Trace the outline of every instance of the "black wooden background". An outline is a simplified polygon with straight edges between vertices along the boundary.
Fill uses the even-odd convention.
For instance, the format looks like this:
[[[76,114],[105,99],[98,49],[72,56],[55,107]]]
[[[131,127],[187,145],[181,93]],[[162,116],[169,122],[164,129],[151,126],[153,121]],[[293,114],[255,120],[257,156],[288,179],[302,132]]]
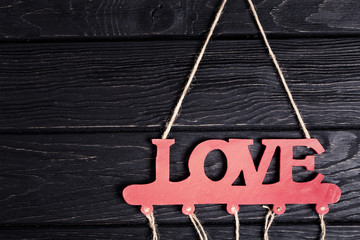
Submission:
[[[155,148],[151,145],[151,138],[158,138],[176,102],[219,4],[219,0],[25,0],[2,0],[0,4],[0,214],[0,239],[148,239],[150,233],[146,218],[139,212],[139,207],[126,205],[120,193],[128,184],[152,182],[155,178],[154,169]],[[330,206],[330,213],[326,215],[327,227],[327,239],[360,239],[360,148],[360,2],[356,0],[254,0],[262,22],[278,59],[284,70],[291,90],[312,136],[318,138],[327,151],[316,159],[316,171],[325,175],[325,181],[337,184],[343,190],[340,202]],[[298,138],[302,136],[286,95],[265,49],[245,0],[230,0],[220,21],[171,135],[176,140],[171,157],[171,180],[181,180],[188,176],[186,160],[194,146],[205,139],[252,138],[256,141],[251,153],[258,159],[261,154],[259,143],[261,138]],[[277,217],[270,231],[270,239],[318,239],[320,232],[318,217],[312,205],[289,205],[284,215]],[[188,218],[181,214],[181,206],[155,206],[161,239],[197,239],[196,233]],[[212,239],[234,239],[234,221],[222,205],[197,206],[197,214]],[[240,210],[241,239],[261,239],[266,210],[259,206],[242,206]],[[206,172],[213,178],[221,176],[226,164],[213,152],[206,160]],[[294,168],[294,179],[301,182],[314,176],[302,168]],[[269,182],[277,176],[275,162],[268,175]]]

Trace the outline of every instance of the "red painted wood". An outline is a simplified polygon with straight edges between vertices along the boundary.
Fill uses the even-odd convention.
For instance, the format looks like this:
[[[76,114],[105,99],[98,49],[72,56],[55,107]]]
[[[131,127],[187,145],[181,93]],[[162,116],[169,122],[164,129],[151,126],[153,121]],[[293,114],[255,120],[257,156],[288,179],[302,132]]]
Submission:
[[[320,172],[313,180],[306,182],[294,182],[292,176],[292,167],[301,165],[310,171],[314,171],[315,161],[314,156],[307,156],[303,159],[293,159],[293,150],[294,146],[304,146],[312,149],[318,154],[324,153],[324,149],[317,139],[263,139],[262,144],[266,147],[257,170],[248,147],[253,144],[253,140],[249,139],[209,140],[202,142],[195,147],[189,158],[188,164],[190,175],[187,179],[179,182],[170,182],[169,177],[169,167],[170,147],[175,143],[175,139],[153,139],[153,144],[157,146],[156,169],[156,180],[152,183],[141,185],[132,185],[125,188],[123,194],[125,201],[132,205],[142,205],[141,211],[146,215],[153,211],[153,205],[183,205],[183,213],[187,215],[192,214],[195,209],[194,204],[227,204],[227,210],[231,215],[238,211],[238,205],[267,204],[273,204],[273,210],[277,215],[285,212],[285,204],[316,204],[316,211],[320,214],[325,214],[329,211],[328,204],[335,203],[340,199],[341,191],[338,186],[328,183],[321,183],[324,177]],[[219,150],[223,152],[227,160],[227,171],[221,180],[213,181],[206,176],[204,168],[204,162],[208,153],[214,150]],[[280,148],[280,177],[278,183],[268,184],[263,184],[268,168],[277,148]],[[236,186],[232,185],[242,171],[247,185],[243,186]]]

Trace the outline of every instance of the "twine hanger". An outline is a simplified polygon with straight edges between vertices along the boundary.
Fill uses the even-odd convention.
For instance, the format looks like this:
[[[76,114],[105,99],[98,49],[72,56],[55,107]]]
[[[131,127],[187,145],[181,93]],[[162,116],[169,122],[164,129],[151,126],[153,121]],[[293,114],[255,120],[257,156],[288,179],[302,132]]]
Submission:
[[[162,139],[167,139],[172,128],[180,112],[185,97],[189,90],[193,80],[213,33],[228,0],[223,0],[218,10],[214,20],[210,28],[205,41],[197,58],[180,97],[173,111],[170,119],[166,124],[166,128],[162,135]],[[305,137],[309,139],[311,138],[310,134],[305,124],[298,108],[294,100],[283,73],[274,53],[271,47],[259,18],[252,0],[247,0],[258,28],[259,29],[266,47],[276,69],[291,105],[297,118],[298,122]],[[195,228],[199,236],[200,240],[208,240],[205,230],[199,220],[193,212],[189,217]],[[262,206],[268,209],[268,212],[265,218],[264,240],[269,240],[268,233],[270,227],[274,220],[275,214],[268,206]],[[149,221],[149,226],[152,228],[153,240],[158,240],[157,230],[153,213],[149,211],[149,214],[145,214]],[[235,233],[236,240],[240,239],[239,232],[240,224],[238,215],[238,211],[233,211],[236,226]],[[326,230],[324,216],[319,214],[321,229],[321,240],[325,240]]]

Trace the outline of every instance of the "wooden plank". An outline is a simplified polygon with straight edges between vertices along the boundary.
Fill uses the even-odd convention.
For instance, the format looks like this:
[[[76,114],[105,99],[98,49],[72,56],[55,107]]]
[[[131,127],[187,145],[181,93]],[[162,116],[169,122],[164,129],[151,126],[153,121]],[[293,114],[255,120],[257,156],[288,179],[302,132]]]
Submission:
[[[0,210],[2,214],[0,224],[106,224],[144,224],[147,220],[140,212],[138,207],[125,204],[121,194],[124,187],[131,184],[149,183],[154,180],[154,165],[155,151],[149,139],[158,137],[159,133],[125,133],[46,134],[2,135],[0,139],[1,162],[0,175]],[[320,172],[326,176],[324,181],[337,184],[342,190],[341,202],[330,206],[330,213],[325,216],[328,222],[360,222],[359,195],[360,197],[359,160],[359,141],[360,131],[352,131],[314,131],[313,136],[323,144],[326,152],[316,158],[316,172]],[[255,139],[256,143],[251,149],[255,159],[259,160],[261,147],[258,141],[263,138],[300,138],[299,132],[244,131],[232,132],[197,132],[175,132],[171,134],[178,142],[172,147],[170,180],[177,181],[187,178],[188,174],[186,162],[191,151],[198,143],[206,139],[249,138]],[[286,214],[276,217],[276,222],[296,223],[305,222],[317,222],[318,218],[313,205],[288,205]],[[205,205],[196,207],[198,217],[206,223],[233,223],[233,217],[226,212],[224,205]],[[155,206],[157,221],[161,224],[188,223],[188,219],[181,212],[181,206]],[[242,206],[240,212],[241,222],[262,223],[266,211],[262,207],[258,206]],[[206,172],[213,177],[219,176],[224,169],[224,162],[219,160],[219,155],[210,154],[206,162]],[[315,174],[302,168],[294,168],[294,181],[309,181]],[[276,160],[274,160],[265,181],[269,183],[277,179]]]
[[[0,110],[0,130],[4,131],[34,129],[114,128],[139,129],[150,127],[162,128],[176,102],[188,75],[201,41],[142,41],[138,42],[116,42],[17,44],[0,44]],[[180,117],[176,122],[176,126],[220,128],[285,128],[298,129],[298,124],[272,64],[260,40],[229,40],[225,41],[213,41],[204,57],[192,88],[185,100]],[[270,40],[286,75],[287,80],[306,123],[311,128],[338,127],[359,128],[360,106],[360,97],[358,89],[360,78],[359,66],[360,54],[358,38],[338,39],[312,39]]]
[[[71,1],[42,1],[30,0],[28,1],[3,1],[0,6],[0,38],[5,39],[32,39],[55,38],[67,38],[72,37],[84,39],[91,38],[178,36],[202,36],[208,29],[220,0],[175,0],[171,1],[153,0],[128,1],[102,0],[89,1],[85,0]],[[260,17],[266,31],[271,34],[296,33],[304,35],[309,33],[326,34],[359,33],[360,23],[358,16],[360,6],[356,0],[345,1],[327,0],[305,0],[301,1],[295,0],[254,0]],[[241,1],[229,1],[223,16],[216,30],[216,35],[232,36],[237,35],[259,34],[249,13],[246,0]]]
[[[0,238],[9,240],[18,239],[36,240],[57,239],[75,239],[80,240],[105,239],[109,240],[116,239],[123,239],[144,240],[151,236],[148,228],[144,226],[132,227],[102,227],[60,228],[17,229],[10,230],[6,229],[0,230]],[[287,225],[279,224],[275,222],[271,228],[269,233],[269,237],[276,240],[303,239],[315,240],[319,239],[320,228],[317,224]],[[160,236],[161,239],[196,239],[197,236],[190,222],[186,225],[180,226],[159,226]],[[332,225],[328,225],[326,239],[330,240],[345,239],[358,239],[360,236],[359,225],[352,226]],[[204,225],[210,239],[229,240],[234,240],[234,227],[230,225],[220,225],[216,226],[210,225]],[[242,239],[257,240],[262,238],[263,225],[241,225],[240,230],[240,235]]]

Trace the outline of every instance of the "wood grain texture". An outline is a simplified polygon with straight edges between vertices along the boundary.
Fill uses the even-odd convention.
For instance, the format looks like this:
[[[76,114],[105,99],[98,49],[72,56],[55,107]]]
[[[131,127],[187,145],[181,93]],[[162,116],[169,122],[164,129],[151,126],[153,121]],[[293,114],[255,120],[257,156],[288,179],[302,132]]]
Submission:
[[[219,4],[219,0],[142,0],[130,1],[108,0],[79,0],[75,1],[71,0],[60,1],[52,0],[29,0],[25,1],[5,0],[0,3],[0,38],[5,39],[30,39],[53,38],[67,38],[74,37],[83,39],[92,38],[137,37],[166,36],[200,36],[206,32]],[[320,34],[359,33],[360,25],[358,14],[360,10],[360,3],[356,0],[337,1],[333,0],[256,0],[255,3],[265,29],[268,33],[274,33],[278,34],[287,33],[307,34],[312,33]],[[229,2],[222,18],[216,31],[216,35],[225,35],[231,36],[238,35],[259,34],[249,13],[246,0],[235,0]]]
[[[0,7],[0,239],[136,239],[149,239],[150,233],[146,218],[140,213],[138,206],[126,205],[121,194],[126,185],[148,183],[155,179],[154,166],[155,150],[150,140],[158,137],[179,95],[220,0],[25,0],[2,0]],[[261,20],[280,63],[284,69],[290,88],[313,137],[318,138],[327,151],[316,159],[315,173],[298,167],[293,169],[294,181],[310,181],[317,171],[325,175],[324,181],[336,184],[343,190],[340,202],[330,206],[330,213],[326,215],[327,227],[327,239],[360,239],[360,198],[360,123],[359,67],[360,53],[360,2],[356,0],[254,0]],[[301,134],[294,115],[262,42],[255,35],[259,35],[245,0],[229,0],[190,92],[186,98],[179,118],[171,134],[177,143],[172,147],[170,174],[171,181],[184,180],[189,174],[186,163],[191,150],[204,139],[255,138],[255,144],[250,149],[256,163],[260,160],[262,150],[259,141],[264,138],[300,138]],[[276,218],[270,230],[270,238],[275,240],[302,239],[319,239],[319,221],[313,205],[288,205],[285,214]],[[181,214],[181,206],[155,206],[156,218],[162,239],[196,239],[197,235],[188,218]],[[234,239],[234,219],[226,212],[224,204],[196,206],[198,216],[203,223],[211,239]],[[260,206],[240,206],[241,239],[262,239],[265,210]],[[205,170],[209,177],[219,179],[226,169],[225,161],[219,152],[211,152],[206,159]],[[265,180],[268,184],[277,181],[278,175],[276,157],[272,162]],[[296,149],[295,156],[304,156],[304,149]]]
[[[109,128],[142,130],[149,127],[162,128],[180,94],[201,41],[140,41],[131,42],[4,44],[0,45],[0,129],[12,131],[44,129],[102,129]],[[226,41],[212,41],[198,72],[194,83],[184,102],[180,116],[174,125],[186,127],[207,127],[212,129],[239,128],[298,129],[298,124],[273,66],[260,40],[231,40]],[[359,127],[360,109],[360,95],[358,90],[360,82],[359,62],[360,58],[360,40],[356,38],[341,39],[309,39],[270,40],[283,68],[289,85],[306,124],[311,128],[352,128]]]
[[[86,226],[75,228],[36,228],[35,230],[27,229],[0,230],[0,239],[17,240],[23,239],[32,240],[74,239],[79,240],[90,240],[101,239],[114,240],[123,239],[142,240],[149,239],[150,235],[149,229],[145,225],[136,227],[99,227],[95,228]],[[314,224],[281,225],[275,222],[272,226],[269,235],[271,239],[281,240],[298,239],[317,240],[320,230],[318,225]],[[161,239],[197,239],[196,233],[191,223],[180,226],[159,226],[160,236]],[[360,237],[359,226],[357,225],[350,226],[332,225],[327,225],[327,240],[350,239],[357,239]],[[230,225],[204,225],[209,236],[209,240],[213,239],[224,240],[234,240],[234,226]],[[262,238],[263,225],[241,225],[240,232],[241,239],[258,240]]]
[[[153,182],[154,178],[154,165],[155,151],[149,139],[158,137],[158,133],[120,133],[48,134],[2,135],[0,141],[1,160],[0,179],[0,210],[2,214],[0,224],[143,224],[147,221],[140,212],[139,207],[127,205],[122,198],[122,189],[128,185]],[[343,190],[340,202],[330,206],[330,213],[325,216],[328,222],[360,222],[359,195],[360,190],[359,171],[360,167],[359,156],[359,131],[319,131],[312,134],[324,145],[326,152],[316,158],[316,171],[325,175],[324,181],[336,184]],[[259,139],[268,138],[297,138],[301,135],[297,132],[256,131],[221,132],[175,132],[171,135],[176,139],[176,143],[172,148],[171,156],[170,179],[175,182],[184,179],[189,175],[186,162],[193,148],[200,142],[206,139],[248,138],[256,139],[256,143],[251,149],[255,162],[259,161],[261,155]],[[288,205],[286,214],[276,217],[276,222],[288,223],[317,222],[318,218],[313,205]],[[234,218],[226,212],[224,205],[204,205],[196,207],[198,217],[207,224],[232,223]],[[188,219],[181,212],[181,206],[155,206],[157,221],[161,224],[188,223]],[[266,212],[260,205],[242,206],[240,211],[241,221],[249,223],[261,223]],[[215,178],[224,170],[224,162],[215,154],[209,154],[205,164],[205,171]],[[294,181],[307,181],[316,176],[302,168],[294,168]],[[277,178],[276,160],[273,161],[265,181],[271,183]],[[295,155],[300,156],[298,151]]]

